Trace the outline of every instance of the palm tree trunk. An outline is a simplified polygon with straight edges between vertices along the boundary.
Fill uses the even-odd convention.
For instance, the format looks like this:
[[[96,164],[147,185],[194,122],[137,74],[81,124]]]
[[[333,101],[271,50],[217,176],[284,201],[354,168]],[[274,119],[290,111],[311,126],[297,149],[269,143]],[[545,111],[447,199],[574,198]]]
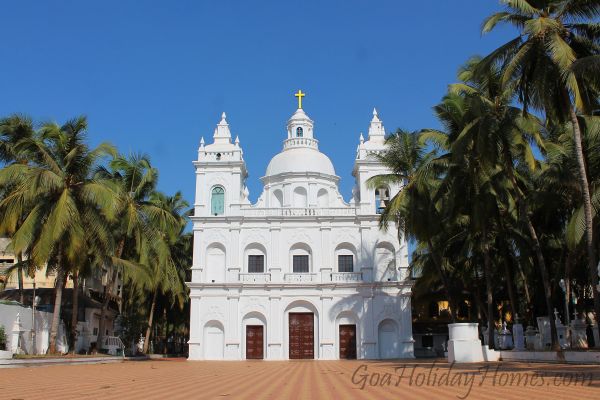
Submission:
[[[491,262],[488,249],[484,249],[483,253],[484,257],[484,272],[486,284],[487,302],[487,306],[488,338],[488,349],[495,349],[495,338],[494,331],[495,333],[494,312],[493,287],[492,282],[492,273]],[[486,237],[485,230],[484,231],[484,237]]]
[[[104,288],[104,297],[101,309],[99,324],[99,329],[97,339],[97,349],[101,350],[102,346],[102,342],[105,330],[106,316],[107,311],[110,303],[112,293],[112,289],[117,279],[118,275],[118,270],[115,266],[111,264],[107,273],[107,283]],[[117,258],[121,258],[124,250],[125,240],[126,239],[122,238],[116,250],[115,255]]]
[[[534,253],[536,254],[537,261],[543,283],[546,307],[547,312],[550,321],[551,333],[552,349],[556,351],[560,351],[556,327],[551,300],[552,295],[550,281],[547,268],[545,262],[540,246],[536,231],[528,216],[526,220],[529,232],[533,242]]]
[[[564,280],[565,284],[565,325],[570,317],[569,311],[570,287],[570,275],[572,263],[573,259],[570,253],[567,250],[567,254],[565,262],[565,276]]]
[[[450,285],[448,277],[443,269],[442,260],[441,258],[434,249],[431,239],[428,239],[428,249],[431,254],[443,284],[444,291],[449,303],[451,309],[450,315],[452,323],[456,323],[455,314],[457,312],[454,300],[450,292]]]
[[[66,271],[63,270],[64,266],[61,265],[61,258],[59,255],[58,270],[55,283],[55,300],[54,305],[52,322],[50,332],[49,344],[49,348],[48,352],[51,354],[57,354],[56,344],[58,331],[58,327],[60,322],[62,301],[63,288],[64,288],[66,281]]]
[[[520,276],[523,284],[523,289],[525,296],[526,304],[526,308],[527,312],[532,312],[532,305],[530,292],[529,287],[526,276],[521,265],[517,259],[513,256],[513,262],[517,267]]]
[[[479,279],[476,277],[473,282],[474,282],[475,290],[475,298],[474,303],[477,304],[477,313],[478,321],[480,324],[480,326],[483,326],[483,322],[487,319],[487,312],[481,301],[481,291],[480,286],[478,282]]]
[[[514,291],[513,272],[509,262],[508,251],[505,247],[504,252],[505,254],[504,261],[506,280],[507,289],[511,306],[511,310],[513,319],[518,312],[518,305]]]
[[[107,272],[107,283],[104,288],[104,298],[102,303],[99,324],[99,328],[97,338],[97,349],[100,350],[102,349],[102,343],[105,330],[106,319],[106,315],[110,302],[112,296],[111,292],[113,287],[116,280],[117,270],[114,266],[111,266]]]
[[[78,297],[79,285],[79,271],[75,270],[73,274],[73,281],[72,304],[71,326],[70,333],[70,340],[72,352],[74,355],[76,352],[77,331],[78,317],[78,303],[79,295]]]
[[[512,168],[508,168],[508,172],[515,191],[516,201],[519,208],[519,216],[525,223],[529,232],[532,242],[533,249],[537,260],[538,267],[540,271],[543,283],[547,313],[549,317],[551,329],[551,333],[552,349],[558,351],[560,350],[556,328],[555,320],[553,317],[553,311],[551,301],[551,289],[547,266],[546,265],[537,233],[529,216],[528,207],[523,197],[520,189],[516,181]]]
[[[585,226],[586,247],[588,258],[588,270],[593,293],[594,305],[594,309],[596,317],[597,327],[600,334],[600,293],[598,290],[598,272],[596,262],[596,255],[593,238],[593,229],[592,206],[588,179],[583,151],[582,140],[580,127],[575,108],[570,104],[569,109],[570,117],[573,128],[573,133],[576,156],[579,169],[579,176],[583,199]]]
[[[157,287],[154,292],[149,315],[148,321],[148,325],[145,337],[144,345],[143,347],[143,351],[146,355],[148,353],[149,343],[151,331],[152,329],[153,319],[156,303],[158,291],[158,287]]]
[[[18,268],[17,266],[18,283],[19,297],[19,301],[23,306],[24,304],[24,291],[23,284],[24,278],[23,276],[22,257],[21,253],[18,253],[17,256]],[[35,299],[32,299],[32,304],[34,300]]]
[[[163,344],[164,342],[163,353],[165,355],[167,355],[168,331],[168,323],[166,307],[163,307],[164,328],[164,335]]]

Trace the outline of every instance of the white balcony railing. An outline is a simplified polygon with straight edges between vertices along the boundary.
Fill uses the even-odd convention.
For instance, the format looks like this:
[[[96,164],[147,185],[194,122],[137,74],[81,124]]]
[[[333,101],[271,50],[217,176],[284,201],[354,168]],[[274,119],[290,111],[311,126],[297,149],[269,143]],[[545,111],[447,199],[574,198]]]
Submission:
[[[242,208],[241,211],[243,216],[248,217],[295,217],[318,216],[356,216],[356,208],[352,207],[340,207],[338,208]]]
[[[240,273],[239,278],[241,282],[250,283],[267,283],[271,281],[271,274],[269,273]]]
[[[318,277],[317,274],[313,273],[286,273],[288,274],[284,274],[284,281],[287,282],[293,282],[291,283],[300,282],[304,283],[307,282],[317,282]]]
[[[358,282],[362,281],[362,273],[360,272],[334,272],[336,273],[331,273],[331,281],[334,282]]]
[[[299,138],[295,137],[297,138],[291,138],[284,141],[284,149],[286,149],[296,147],[308,147],[318,149],[318,140],[311,138],[304,138],[306,137]]]

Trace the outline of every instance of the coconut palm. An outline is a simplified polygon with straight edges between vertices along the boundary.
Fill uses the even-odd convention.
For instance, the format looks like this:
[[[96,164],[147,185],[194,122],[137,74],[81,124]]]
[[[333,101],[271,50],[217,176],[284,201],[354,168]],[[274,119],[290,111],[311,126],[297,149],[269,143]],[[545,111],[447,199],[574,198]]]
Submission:
[[[144,247],[157,241],[157,235],[156,226],[166,230],[173,226],[178,226],[179,220],[167,209],[162,208],[151,200],[158,180],[158,171],[152,165],[149,158],[144,155],[132,155],[128,157],[121,155],[117,155],[108,164],[108,168],[100,167],[96,172],[95,176],[115,193],[116,197],[114,218],[111,223],[112,231],[114,255],[107,263],[108,271],[103,304],[101,310],[100,327],[97,342],[101,345],[104,333],[105,317],[109,303],[112,297],[111,292],[120,272],[125,273],[124,268],[133,269],[145,269],[138,262]],[[137,276],[143,276],[145,271],[141,271]]]
[[[159,192],[154,192],[149,199],[152,204],[171,218],[159,218],[154,220],[150,226],[154,233],[143,241],[140,250],[140,263],[146,266],[146,269],[129,270],[127,276],[138,289],[149,293],[151,297],[150,309],[148,311],[148,320],[143,351],[147,353],[153,325],[157,299],[159,294],[167,295],[172,302],[177,302],[182,308],[185,297],[185,270],[189,266],[181,263],[188,261],[189,256],[185,250],[190,238],[182,232],[186,223],[184,213],[189,206],[179,191],[173,196],[167,196]]]
[[[380,215],[380,225],[381,229],[387,229],[390,223],[395,223],[398,230],[398,236],[425,243],[432,260],[446,296],[450,304],[450,316],[454,323],[457,308],[454,301],[453,286],[449,277],[451,267],[447,263],[443,256],[443,247],[433,245],[437,235],[441,234],[440,217],[435,204],[434,198],[439,181],[437,175],[441,169],[443,161],[434,162],[437,151],[427,151],[427,141],[436,139],[431,134],[424,136],[417,132],[410,132],[399,129],[385,140],[389,150],[376,156],[380,161],[389,168],[390,173],[376,176],[369,179],[368,184],[371,188],[394,185],[404,187],[390,201]]]
[[[510,24],[519,31],[519,35],[494,51],[483,60],[482,66],[493,64],[501,65],[503,72],[502,79],[505,86],[514,90],[526,111],[531,107],[545,112],[549,120],[560,123],[570,122],[573,135],[574,151],[578,167],[578,177],[581,188],[587,256],[587,264],[591,285],[596,288],[598,282],[593,227],[593,210],[588,172],[586,168],[580,124],[578,118],[579,113],[591,115],[598,108],[598,73],[588,73],[600,70],[600,29],[594,20],[600,16],[600,0],[503,0],[506,10],[493,14],[484,21],[482,31],[486,33],[503,23]],[[593,289],[595,314],[600,316],[600,293]]]
[[[546,298],[546,310],[550,316],[552,311],[550,280],[546,263],[541,247],[537,231],[529,216],[529,208],[526,196],[527,190],[522,178],[518,173],[520,165],[529,171],[534,171],[538,166],[529,143],[534,140],[542,150],[544,145],[540,134],[542,124],[536,117],[511,105],[512,91],[502,85],[502,72],[497,65],[491,64],[480,65],[480,60],[476,58],[469,61],[459,72],[459,76],[463,82],[451,86],[451,90],[456,91],[466,96],[470,112],[475,123],[469,130],[480,134],[485,140],[478,155],[488,162],[499,165],[508,178],[509,201],[514,198],[517,214],[529,233],[531,247],[535,255],[542,279]],[[508,202],[499,216],[498,223],[502,231],[507,225],[503,222],[511,211],[511,206]],[[558,351],[558,339],[553,319],[551,319],[552,344]]]
[[[28,164],[28,153],[19,150],[18,144],[25,139],[32,140],[36,134],[33,122],[30,117],[23,115],[15,114],[0,120],[0,161],[9,165],[13,163],[22,164]],[[23,253],[16,252],[17,263],[15,265],[17,277],[20,303],[24,305],[23,274],[24,268],[31,269],[30,263],[27,260],[23,261]],[[0,223],[0,228],[3,234],[12,235],[23,222],[22,218],[18,218],[14,220],[3,219]],[[10,192],[11,188],[3,188],[6,193]]]
[[[56,271],[56,279],[54,311],[50,334],[50,353],[56,352],[56,339],[61,312],[62,294],[70,268],[79,264],[81,255],[86,253],[86,241],[103,236],[101,232],[106,229],[100,212],[110,207],[114,197],[102,184],[90,179],[90,175],[101,157],[113,152],[113,148],[105,143],[91,150],[84,141],[87,124],[85,117],[78,117],[60,126],[54,123],[45,124],[40,131],[40,140],[25,138],[18,143],[19,150],[29,153],[31,164],[12,164],[0,170],[0,186],[15,186],[0,205],[6,212],[3,216],[15,220],[23,215],[24,221],[11,238],[15,253],[30,251],[30,257],[36,265],[47,265],[48,269]]]

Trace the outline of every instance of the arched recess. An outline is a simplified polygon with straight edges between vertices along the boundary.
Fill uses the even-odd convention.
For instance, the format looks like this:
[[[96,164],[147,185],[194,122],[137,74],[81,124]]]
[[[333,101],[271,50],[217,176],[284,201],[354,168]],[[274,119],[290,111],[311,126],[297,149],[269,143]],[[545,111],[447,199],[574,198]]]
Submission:
[[[318,191],[317,196],[317,201],[318,207],[323,208],[327,208],[329,205],[329,195],[327,189],[323,188],[322,188]]]
[[[225,191],[223,187],[219,186],[214,186],[211,191],[211,215],[215,216],[224,214],[225,204]]]
[[[334,252],[335,262],[336,267],[335,271],[340,272],[357,272],[358,270],[356,266],[357,252],[355,246],[348,242],[344,242],[337,245]]]
[[[375,281],[397,281],[397,273],[395,259],[395,250],[393,245],[388,242],[381,242],[376,245],[375,254]]]
[[[308,204],[307,199],[307,192],[305,188],[301,186],[299,186],[294,189],[293,194],[293,207],[298,208],[306,208]]]
[[[398,358],[399,351],[398,334],[398,325],[393,319],[385,319],[378,324],[378,340],[379,358],[384,359],[389,359]]]
[[[244,250],[244,272],[251,273],[263,273],[267,271],[267,252],[265,246],[259,243],[249,243]],[[262,257],[262,263],[260,262]]]
[[[285,307],[283,316],[284,338],[284,355],[285,359],[290,359],[290,314],[298,313],[303,314],[313,314],[313,340],[314,344],[313,351],[314,359],[318,359],[319,357],[320,338],[319,333],[320,314],[317,307],[307,300],[296,300],[291,302]]]
[[[335,349],[337,357],[341,359],[345,359],[362,358],[360,347],[360,336],[361,338],[359,319],[355,313],[347,310],[348,311],[343,311],[338,314],[335,320],[335,332],[336,337],[335,340],[336,345]],[[348,341],[353,334],[354,357],[348,357],[349,353],[348,349],[349,343]],[[340,350],[342,346],[347,347],[345,352],[346,356],[345,358]],[[344,344],[342,344],[342,340],[346,340]],[[352,327],[354,329],[347,329]]]
[[[206,254],[206,282],[210,283],[219,282],[224,282],[226,275],[226,250],[223,244],[219,243],[212,243],[207,247]]]
[[[281,208],[283,205],[283,194],[282,190],[278,189],[277,189],[272,192],[271,203],[270,207],[273,208]]]
[[[308,273],[314,271],[313,262],[313,256],[312,251],[309,245],[305,243],[296,243],[290,247],[289,256],[289,271],[293,273]]]
[[[377,214],[381,214],[386,207],[390,199],[390,194],[389,196],[390,191],[387,186],[383,186],[375,189],[375,210]]]
[[[204,359],[209,360],[222,360],[224,357],[224,329],[223,325],[220,321],[212,320],[206,323],[204,327]]]
[[[253,311],[246,314],[242,319],[242,328],[241,337],[243,338],[242,343],[242,350],[243,358],[250,359],[267,359],[267,319],[261,312]],[[258,333],[255,328],[262,327],[260,334],[262,335],[261,339],[262,345],[262,352],[261,357],[258,357],[254,354],[249,354],[248,344],[249,340],[255,342],[257,338],[250,338],[246,335],[251,334],[255,335]],[[250,351],[256,351],[255,347]]]

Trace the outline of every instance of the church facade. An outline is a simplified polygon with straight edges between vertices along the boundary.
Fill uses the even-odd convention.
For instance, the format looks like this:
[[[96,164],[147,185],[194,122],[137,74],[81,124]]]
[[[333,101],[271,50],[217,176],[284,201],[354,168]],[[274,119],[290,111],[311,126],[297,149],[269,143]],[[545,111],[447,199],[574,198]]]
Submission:
[[[393,226],[386,233],[378,228],[378,215],[385,202],[402,187],[369,188],[366,181],[372,176],[389,173],[374,155],[385,150],[383,124],[374,109],[367,140],[361,134],[353,171],[356,182],[351,201],[346,202],[338,190],[339,179],[329,158],[319,150],[313,123],[304,111],[299,96],[299,107],[288,121],[282,151],[271,159],[262,180],[264,188],[256,204],[250,204],[245,183],[247,172],[239,139],[233,140],[224,112],[215,130],[212,144],[201,141],[195,166],[196,187],[193,222],[194,244],[192,279],[189,283],[191,302],[189,360],[290,359],[376,359],[413,357],[411,309],[411,281],[408,275],[408,250],[406,241],[399,241]]]

